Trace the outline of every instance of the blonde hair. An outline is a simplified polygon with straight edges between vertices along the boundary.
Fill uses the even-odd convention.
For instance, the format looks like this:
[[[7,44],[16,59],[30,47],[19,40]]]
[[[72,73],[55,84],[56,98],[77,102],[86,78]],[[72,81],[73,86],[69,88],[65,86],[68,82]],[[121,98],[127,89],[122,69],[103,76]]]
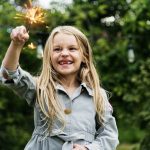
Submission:
[[[62,123],[62,127],[66,126],[65,125],[64,114],[60,104],[59,103],[57,99],[56,91],[55,87],[55,83],[58,82],[60,83],[58,74],[53,68],[51,60],[51,54],[50,54],[53,48],[53,42],[54,36],[58,33],[62,33],[74,35],[77,41],[83,55],[83,62],[81,66],[79,74],[80,80],[81,82],[85,82],[92,90],[93,88],[93,99],[98,117],[99,122],[101,123],[103,122],[104,106],[104,101],[101,92],[100,87],[100,83],[99,79],[98,74],[95,67],[93,63],[92,52],[92,50],[89,43],[87,38],[86,37],[81,31],[76,28],[72,26],[60,26],[53,29],[46,43],[44,51],[43,64],[43,65],[42,71],[37,81],[37,100],[40,107],[45,116],[49,121],[49,127],[51,127],[53,123],[53,122],[56,118]]]

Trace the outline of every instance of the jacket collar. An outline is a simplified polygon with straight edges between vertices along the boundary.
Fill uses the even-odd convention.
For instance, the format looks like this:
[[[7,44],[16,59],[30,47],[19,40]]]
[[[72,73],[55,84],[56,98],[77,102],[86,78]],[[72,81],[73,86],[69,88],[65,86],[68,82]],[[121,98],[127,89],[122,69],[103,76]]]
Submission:
[[[82,82],[80,86],[84,87],[87,91],[90,96],[93,96],[93,90],[88,86],[87,85],[84,81],[83,84]]]
[[[86,86],[88,85],[84,82],[80,84],[81,91],[84,87],[85,90],[86,88],[86,90],[90,96],[93,96],[93,90],[88,86]],[[66,91],[62,85],[58,83],[57,82],[55,89],[58,90],[66,92]]]

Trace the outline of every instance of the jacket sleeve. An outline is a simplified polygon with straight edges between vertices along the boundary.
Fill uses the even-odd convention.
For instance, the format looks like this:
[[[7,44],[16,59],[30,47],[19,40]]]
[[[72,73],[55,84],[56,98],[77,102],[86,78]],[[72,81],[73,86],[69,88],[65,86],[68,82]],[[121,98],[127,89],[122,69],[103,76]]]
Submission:
[[[99,124],[98,129],[96,133],[95,139],[91,144],[84,146],[90,150],[116,150],[117,145],[119,144],[118,135],[118,131],[115,119],[112,115],[113,111],[112,107],[108,101],[108,99],[105,91],[102,88],[102,96],[103,94],[105,101],[106,99],[106,110],[104,116],[104,122],[102,126],[100,126]]]
[[[33,105],[34,105],[36,93],[36,88],[35,81],[31,75],[27,72],[22,69],[20,68],[22,67],[18,67],[17,70],[11,71],[8,70],[2,66],[1,65],[0,72],[0,82],[1,84],[6,86],[12,89],[17,95],[26,100],[28,104],[32,106]]]

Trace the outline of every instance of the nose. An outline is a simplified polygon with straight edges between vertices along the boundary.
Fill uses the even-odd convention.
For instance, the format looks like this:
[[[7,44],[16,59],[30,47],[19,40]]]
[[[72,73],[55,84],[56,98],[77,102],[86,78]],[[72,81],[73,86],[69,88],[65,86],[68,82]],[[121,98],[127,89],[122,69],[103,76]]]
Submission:
[[[61,53],[62,56],[68,56],[69,54],[68,48],[67,50],[66,48],[62,50]]]

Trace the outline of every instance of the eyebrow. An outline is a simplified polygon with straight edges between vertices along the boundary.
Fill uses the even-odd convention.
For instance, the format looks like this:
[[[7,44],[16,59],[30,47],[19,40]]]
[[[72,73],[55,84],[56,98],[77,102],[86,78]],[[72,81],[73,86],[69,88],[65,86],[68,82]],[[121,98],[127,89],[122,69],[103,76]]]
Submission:
[[[68,47],[80,47],[77,45],[68,45]],[[53,47],[61,47],[61,45],[57,44],[58,45],[53,45]]]
[[[78,47],[78,45],[69,45],[69,47]]]
[[[60,47],[60,45],[53,45],[53,47]]]

